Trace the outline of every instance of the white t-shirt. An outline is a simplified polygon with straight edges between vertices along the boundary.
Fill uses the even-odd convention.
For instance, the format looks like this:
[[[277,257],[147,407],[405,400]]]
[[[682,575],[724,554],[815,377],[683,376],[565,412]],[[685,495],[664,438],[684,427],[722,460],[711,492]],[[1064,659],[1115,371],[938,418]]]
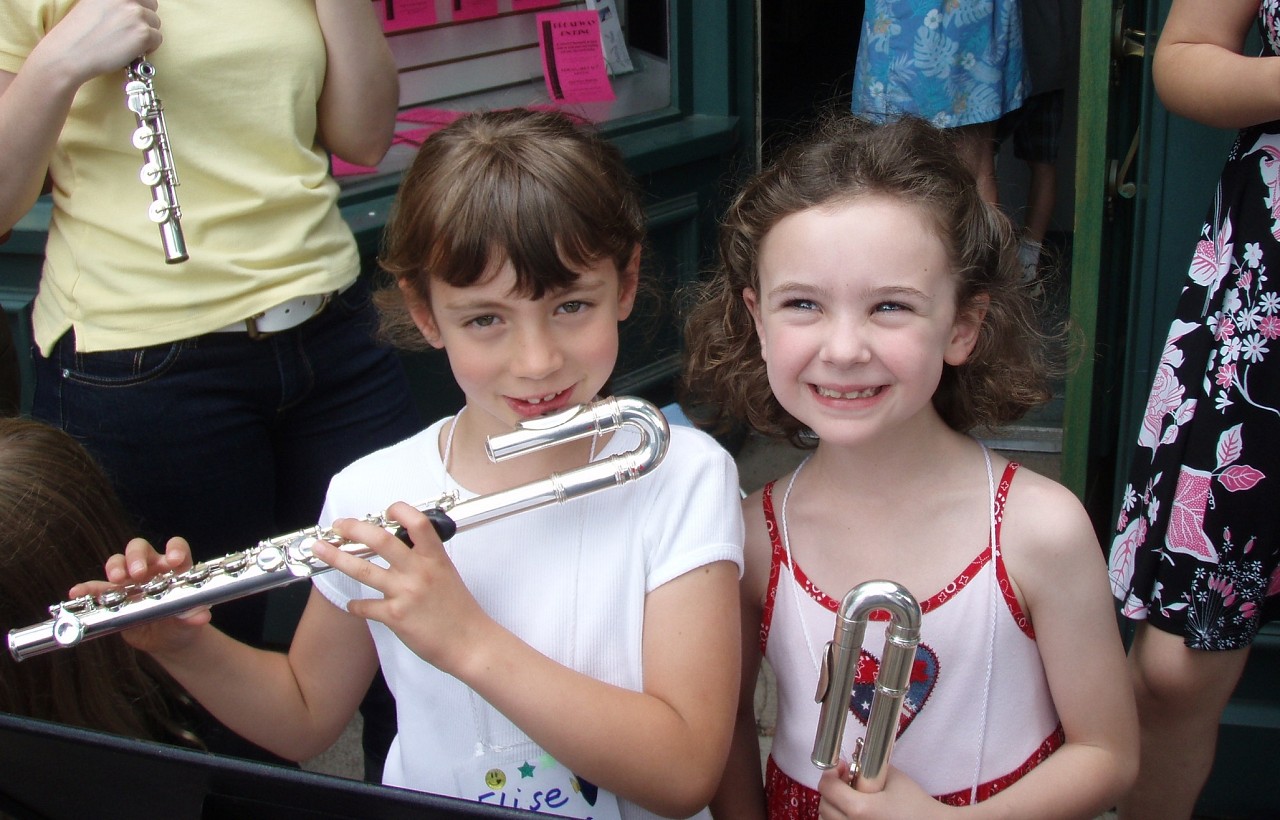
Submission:
[[[711,437],[691,428],[675,427],[665,459],[651,475],[625,485],[503,519],[459,533],[445,546],[466,584],[486,612],[534,648],[557,661],[600,680],[637,691],[643,689],[642,628],[646,594],[682,574],[715,561],[728,560],[742,566],[743,528],[736,465]],[[524,733],[465,685],[416,657],[384,624],[369,621],[384,674],[397,703],[399,732],[388,753],[383,783],[434,793],[476,799],[475,794],[459,794],[458,767],[473,764],[479,753],[517,755],[536,762],[544,753]],[[444,471],[438,446],[443,419],[420,434],[355,462],[332,480],[320,523],[379,512],[398,500],[419,505],[459,486]],[[344,609],[349,600],[380,595],[338,572],[316,576],[315,585],[331,602]],[[639,434],[625,427],[616,432],[599,458],[634,448]],[[633,804],[619,801],[624,819],[656,816]]]

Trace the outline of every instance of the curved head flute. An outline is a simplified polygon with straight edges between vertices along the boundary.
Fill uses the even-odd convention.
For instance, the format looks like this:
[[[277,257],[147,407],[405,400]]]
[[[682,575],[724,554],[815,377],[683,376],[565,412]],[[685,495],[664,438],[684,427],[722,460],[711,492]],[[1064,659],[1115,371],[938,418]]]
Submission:
[[[868,618],[873,611],[884,610],[892,617],[886,629],[885,642],[864,738],[859,740],[851,762],[849,783],[862,792],[877,792],[883,789],[888,763],[897,734],[901,708],[907,692],[920,634],[921,607],[904,587],[889,581],[869,581],[858,585],[846,594],[839,609],[833,640],[827,644],[815,700],[822,704],[811,762],[823,770],[833,768],[837,763]]]
[[[368,558],[375,553],[365,545],[340,538],[331,529],[312,527],[258,542],[254,547],[194,566],[181,573],[165,573],[141,585],[131,585],[96,596],[86,596],[50,606],[50,620],[8,632],[8,650],[18,661],[202,606],[228,601],[305,579],[332,569],[312,555],[311,546],[322,539],[355,556]],[[457,532],[508,516],[624,484],[650,474],[665,457],[670,435],[666,420],[654,405],[633,397],[604,399],[520,424],[515,431],[488,439],[487,452],[496,461],[629,426],[639,430],[642,440],[636,448],[525,485],[461,501],[454,492],[416,507],[428,515],[444,541]],[[363,519],[403,538],[403,529],[383,513]]]
[[[143,152],[144,161],[140,171],[140,180],[151,188],[153,199],[148,209],[148,218],[159,227],[166,263],[184,262],[188,257],[181,225],[181,212],[177,195],[178,177],[172,154],[161,102],[155,93],[152,80],[156,72],[154,66],[144,57],[139,57],[127,66],[125,90],[127,107],[136,115],[137,126],[132,135],[133,146]]]

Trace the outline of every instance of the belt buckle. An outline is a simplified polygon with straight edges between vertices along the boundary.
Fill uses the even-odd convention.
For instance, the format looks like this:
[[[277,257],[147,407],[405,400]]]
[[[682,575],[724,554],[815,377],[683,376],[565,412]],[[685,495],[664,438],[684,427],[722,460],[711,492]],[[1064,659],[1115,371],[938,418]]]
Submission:
[[[249,339],[257,341],[266,339],[285,331],[263,331],[258,328],[257,320],[265,315],[265,311],[245,318],[246,331]],[[332,299],[334,292],[330,292],[322,295],[320,303],[312,314],[297,325],[285,330],[291,330],[304,324],[322,313]]]

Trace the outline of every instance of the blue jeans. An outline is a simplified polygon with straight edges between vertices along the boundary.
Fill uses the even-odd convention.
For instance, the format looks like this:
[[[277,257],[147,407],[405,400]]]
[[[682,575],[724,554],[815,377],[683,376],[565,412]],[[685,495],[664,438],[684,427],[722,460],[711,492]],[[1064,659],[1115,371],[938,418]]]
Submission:
[[[215,558],[316,522],[331,477],[353,460],[412,435],[422,428],[402,365],[394,351],[376,345],[371,336],[377,320],[364,281],[337,295],[321,313],[294,329],[255,342],[243,333],[212,333],[152,347],[85,354],[76,352],[73,332],[65,335],[46,358],[33,348],[35,383],[32,415],[63,428],[84,444],[108,475],[140,532],[159,547],[173,534],[187,537],[197,560]],[[248,643],[287,643],[310,585],[300,584],[280,590],[284,595],[255,595],[215,607],[214,620],[221,629]],[[263,634],[270,600],[277,637]]]

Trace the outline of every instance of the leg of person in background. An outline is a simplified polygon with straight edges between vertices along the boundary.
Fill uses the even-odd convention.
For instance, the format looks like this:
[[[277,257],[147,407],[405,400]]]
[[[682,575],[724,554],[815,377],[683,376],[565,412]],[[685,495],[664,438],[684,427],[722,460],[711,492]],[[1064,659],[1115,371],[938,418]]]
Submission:
[[[1189,818],[1213,766],[1220,717],[1244,669],[1249,650],[1205,651],[1187,648],[1181,636],[1167,633],[1140,621],[1129,654],[1129,664],[1139,712],[1141,738],[1138,782],[1118,806],[1118,820],[1173,820]]]
[[[1029,180],[1026,211],[1020,254],[1027,280],[1034,278],[1039,267],[1044,242],[1056,203],[1057,187],[1057,173],[1055,164],[1028,160]]]
[[[997,146],[995,121],[964,126],[953,129],[959,141],[958,148],[966,163],[973,171],[978,181],[980,193],[987,202],[998,205],[998,189],[995,162],[995,153]]]
[[[1029,182],[1020,255],[1024,268],[1024,277],[1028,282],[1035,278],[1040,268],[1043,245],[1056,204],[1057,188],[1057,173],[1056,166],[1063,112],[1064,92],[1059,89],[1034,95],[1026,101],[1013,131],[1015,157],[1028,165]]]

